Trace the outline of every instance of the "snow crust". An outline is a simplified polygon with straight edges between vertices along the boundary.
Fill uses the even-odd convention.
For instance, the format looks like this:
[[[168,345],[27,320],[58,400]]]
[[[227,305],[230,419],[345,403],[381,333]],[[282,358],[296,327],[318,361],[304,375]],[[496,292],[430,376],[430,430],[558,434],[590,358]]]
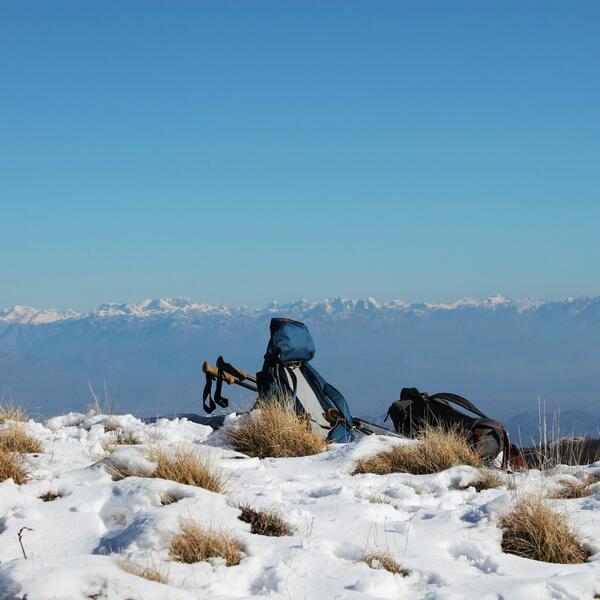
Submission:
[[[227,447],[223,432],[182,419],[145,424],[130,415],[90,415],[71,413],[40,423],[30,421],[25,427],[43,441],[45,452],[27,456],[33,480],[19,487],[9,480],[0,483],[0,597],[7,600],[72,599],[192,599],[269,598],[282,600],[356,598],[512,600],[592,598],[600,589],[600,484],[596,485],[592,496],[578,500],[550,501],[571,519],[593,556],[583,565],[552,565],[502,554],[498,516],[513,505],[518,493],[556,489],[558,480],[600,470],[600,463],[586,467],[563,467],[549,476],[532,470],[526,474],[506,476],[506,486],[477,493],[471,485],[478,473],[470,467],[457,467],[432,476],[351,474],[356,461],[404,440],[373,436],[356,443],[332,445],[325,453],[311,457],[260,460],[243,456]],[[104,461],[106,443],[113,443],[119,432],[126,432],[142,443],[117,448],[110,460],[141,472],[152,471],[147,449],[159,447],[170,452],[184,447],[206,457],[226,474],[229,482],[225,495],[165,480],[135,477],[114,481]],[[227,568],[220,559],[189,565],[170,561],[167,548],[182,518],[192,518],[203,524],[233,531],[245,548],[241,565]],[[280,511],[296,531],[291,536],[276,538],[251,534],[249,525],[239,520],[239,502]],[[367,552],[387,552],[411,573],[405,578],[369,567],[359,559]],[[124,560],[145,567],[152,565],[168,577],[168,585],[151,582],[122,570],[118,562]],[[23,558],[17,535],[24,526],[23,542],[28,558]],[[38,497],[50,491],[61,497],[46,503]],[[167,494],[178,500],[163,507],[160,499]],[[231,416],[226,426],[235,426],[236,416]]]

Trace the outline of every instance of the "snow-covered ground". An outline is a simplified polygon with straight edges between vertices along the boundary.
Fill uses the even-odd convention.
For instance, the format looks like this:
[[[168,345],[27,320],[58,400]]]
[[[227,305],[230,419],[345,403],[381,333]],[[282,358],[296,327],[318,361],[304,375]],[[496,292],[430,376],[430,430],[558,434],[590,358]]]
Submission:
[[[537,562],[502,553],[498,516],[512,505],[519,493],[556,488],[558,479],[600,470],[600,463],[587,467],[566,467],[550,476],[535,472],[507,477],[507,487],[477,492],[469,485],[478,475],[471,467],[458,467],[432,476],[390,475],[351,475],[356,460],[402,440],[372,436],[354,444],[334,445],[319,456],[285,459],[250,459],[227,448],[222,432],[181,419],[146,425],[131,416],[90,416],[72,414],[51,419],[43,424],[30,421],[25,427],[43,441],[45,453],[27,456],[33,473],[30,482],[19,487],[10,480],[0,483],[0,599],[5,600],[138,599],[149,600],[206,598],[341,599],[365,598],[515,600],[592,598],[600,589],[600,483],[592,496],[578,500],[550,501],[569,516],[592,556],[583,565],[557,565]],[[135,477],[114,481],[104,462],[106,442],[113,438],[115,422],[143,443],[119,448],[112,454],[114,460],[145,473],[153,468],[147,457],[149,448],[190,449],[209,458],[228,475],[228,492],[222,495],[160,479]],[[246,555],[238,566],[227,567],[220,559],[189,565],[169,560],[168,545],[182,518],[192,518],[205,525],[225,528],[240,538]],[[238,519],[240,502],[277,510],[294,526],[295,534],[277,538],[250,534],[250,526]],[[360,558],[370,551],[389,553],[411,573],[406,578],[367,566]],[[154,567],[168,577],[168,585],[152,582],[121,570],[121,561]],[[49,491],[61,496],[47,503],[38,498]],[[163,507],[160,499],[167,494],[179,500]],[[23,555],[17,536],[23,527],[22,538],[27,560]]]

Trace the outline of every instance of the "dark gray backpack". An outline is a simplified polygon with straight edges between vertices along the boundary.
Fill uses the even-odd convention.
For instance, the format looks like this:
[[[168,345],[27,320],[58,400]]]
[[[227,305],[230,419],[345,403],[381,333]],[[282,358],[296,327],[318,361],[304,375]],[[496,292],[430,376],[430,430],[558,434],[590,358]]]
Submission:
[[[469,401],[459,395],[445,392],[429,395],[414,388],[403,388],[399,399],[390,406],[386,419],[390,416],[396,432],[407,437],[416,437],[428,424],[448,429],[457,429],[464,434],[467,440],[487,464],[492,464],[500,455],[502,468],[507,468],[510,462],[514,468],[523,468],[522,459],[518,448],[510,443],[507,432],[501,423],[488,417]],[[455,405],[477,416],[470,416],[457,409]]]

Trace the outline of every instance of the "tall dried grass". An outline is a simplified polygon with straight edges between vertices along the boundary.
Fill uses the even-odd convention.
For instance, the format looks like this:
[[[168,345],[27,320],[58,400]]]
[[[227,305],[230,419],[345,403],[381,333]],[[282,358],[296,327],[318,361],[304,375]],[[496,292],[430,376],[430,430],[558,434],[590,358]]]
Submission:
[[[204,528],[192,520],[186,519],[180,523],[180,532],[173,537],[169,550],[170,556],[175,560],[190,564],[204,561],[210,558],[223,558],[227,566],[238,565],[242,558],[243,549],[240,542],[228,532],[221,530]]]
[[[18,453],[10,451],[4,448],[0,447],[0,481],[4,481],[11,478],[17,485],[21,485],[27,482],[29,478],[29,472],[23,456]]]
[[[0,402],[0,425],[7,421],[26,422],[28,417],[26,411],[19,405],[15,404],[11,402]]]
[[[555,409],[550,422],[546,409],[545,402],[540,401],[538,408],[538,440],[532,440],[532,445],[523,449],[522,453],[529,467],[544,471],[551,470],[560,465],[586,465],[600,460],[600,439],[594,439],[587,437],[576,437],[572,435],[565,435],[561,432],[560,411]]]
[[[524,456],[530,468],[535,468],[544,471],[550,470],[560,465],[587,465],[600,460],[600,440],[585,437],[581,438],[575,437],[566,437],[535,445],[522,450]]]
[[[373,473],[382,475],[397,472],[402,472],[414,474],[427,474],[436,473],[458,465],[468,465],[478,468],[482,467],[482,459],[470,446],[459,430],[447,430],[430,425],[423,430],[416,444],[406,445],[397,445],[390,449],[379,453],[372,457],[362,459],[358,461],[353,474]]]
[[[23,430],[21,426],[17,425],[10,425],[7,429],[0,431],[0,448],[13,452],[37,454],[43,452],[43,446],[39,439]]]
[[[322,452],[326,446],[326,442],[311,430],[310,423],[297,413],[291,401],[284,399],[274,399],[260,402],[257,411],[240,419],[238,426],[228,431],[228,437],[234,449],[250,456],[259,458],[272,457],[280,458],[313,455]]]
[[[557,512],[547,505],[540,496],[531,495],[520,498],[511,511],[503,515],[500,519],[500,526],[503,530],[502,541],[502,551],[533,560],[553,563],[568,564],[584,563],[588,555],[579,542],[573,528],[563,515]]]

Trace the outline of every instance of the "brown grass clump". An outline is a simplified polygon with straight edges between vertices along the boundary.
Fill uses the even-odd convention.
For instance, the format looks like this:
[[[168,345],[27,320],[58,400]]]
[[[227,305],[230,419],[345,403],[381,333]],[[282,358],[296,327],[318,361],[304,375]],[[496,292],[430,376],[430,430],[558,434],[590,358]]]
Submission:
[[[217,470],[206,460],[198,457],[196,453],[180,450],[172,457],[161,451],[151,453],[150,459],[157,463],[156,469],[151,476],[157,478],[169,480],[188,485],[200,487],[218,493],[223,493],[226,488],[226,482],[221,472]]]
[[[248,505],[239,506],[241,512],[239,519],[242,521],[251,524],[251,533],[260,535],[277,537],[290,535],[292,530],[289,524],[275,511],[263,510],[258,510],[254,509]]]
[[[238,565],[242,558],[242,546],[238,540],[225,531],[205,528],[193,521],[188,519],[181,521],[180,531],[172,540],[169,551],[171,557],[175,560],[189,564],[204,561],[210,558],[223,558],[227,566]]]
[[[586,497],[592,495],[591,486],[599,481],[600,481],[600,476],[596,474],[588,474],[581,480],[574,481],[564,479],[559,481],[562,487],[550,497],[554,499],[574,499]]]
[[[173,457],[161,450],[152,450],[147,458],[156,463],[156,468],[151,474],[132,471],[112,458],[107,458],[104,462],[114,481],[118,481],[130,476],[138,476],[165,479],[188,485],[200,487],[214,492],[223,493],[226,489],[227,482],[222,474],[207,461],[199,457],[194,453],[181,450],[177,451]]]
[[[0,425],[6,421],[27,422],[27,415],[25,410],[20,406],[16,405],[12,403],[0,403]]]
[[[10,426],[9,428],[0,432],[0,448],[13,452],[37,454],[43,452],[43,447],[40,440],[24,431],[20,426]]]
[[[167,506],[175,503],[179,501],[184,497],[176,495],[174,494],[168,493],[162,496],[160,501],[162,506]]]
[[[229,439],[234,449],[250,456],[259,458],[272,457],[280,458],[313,455],[322,452],[326,446],[326,442],[311,430],[310,423],[298,414],[290,401],[275,399],[271,401],[262,401],[258,407],[260,412],[241,419],[239,425],[228,432]]]
[[[45,502],[50,502],[55,500],[61,497],[61,495],[57,493],[50,491],[49,491],[37,497]]]
[[[377,569],[383,569],[391,573],[405,577],[409,575],[409,571],[402,567],[387,553],[371,553],[364,556],[362,559],[370,568]]]
[[[511,511],[500,518],[500,526],[503,530],[502,543],[502,550],[507,553],[534,560],[553,563],[566,564],[577,564],[585,562],[588,555],[579,542],[572,527],[562,514],[558,513],[544,503],[542,498],[538,496],[527,496],[519,499]]]
[[[479,492],[486,489],[493,489],[505,485],[505,483],[501,476],[496,472],[490,469],[485,469],[483,468],[479,470],[479,476],[477,480],[472,484],[478,493]]]
[[[126,561],[120,561],[119,566],[122,570],[133,575],[146,579],[153,582],[164,584],[168,584],[168,578],[154,565],[147,565],[146,567],[142,567],[134,563]]]
[[[109,473],[114,481],[119,481],[125,478],[133,476],[141,476],[141,474],[130,470],[125,466],[120,464],[112,458],[106,458],[104,462],[106,469]]]
[[[22,455],[15,452],[12,452],[0,446],[0,482],[11,478],[17,485],[21,485],[27,482],[29,478],[29,473],[23,458]]]
[[[429,426],[423,430],[417,444],[405,445],[397,445],[372,457],[359,460],[353,474],[369,473],[386,474],[397,472],[404,472],[414,474],[427,474],[436,473],[458,465],[468,465],[478,468],[482,466],[481,457],[470,447],[468,443],[458,430],[445,430],[439,427]]]

